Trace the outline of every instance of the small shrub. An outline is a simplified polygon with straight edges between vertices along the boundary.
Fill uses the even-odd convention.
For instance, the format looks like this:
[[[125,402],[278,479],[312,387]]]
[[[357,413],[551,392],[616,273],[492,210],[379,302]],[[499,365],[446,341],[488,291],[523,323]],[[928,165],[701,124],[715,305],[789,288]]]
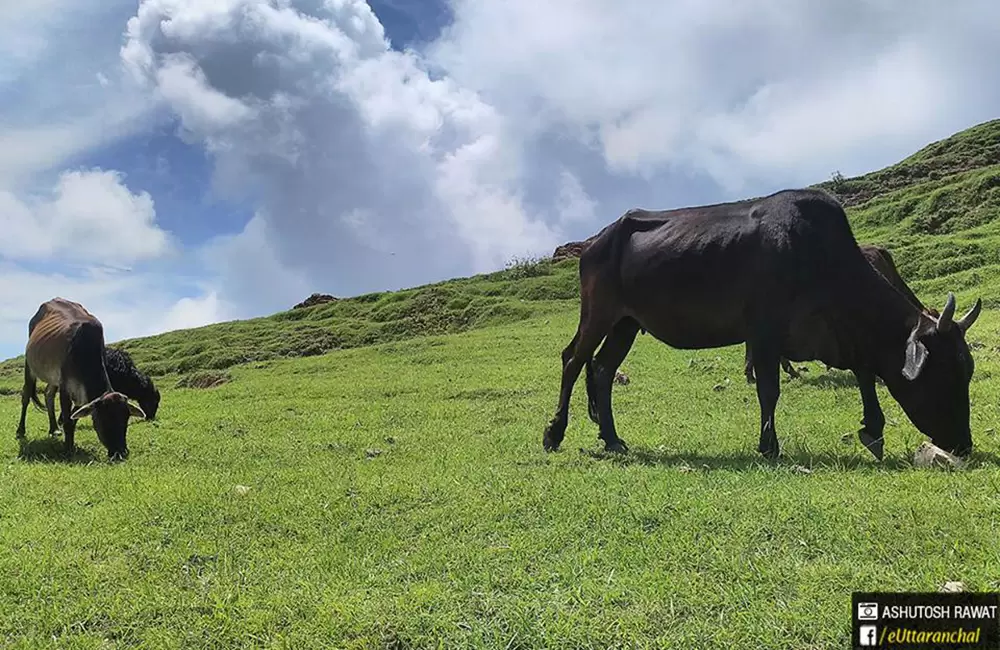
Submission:
[[[549,260],[545,258],[538,258],[528,257],[522,258],[516,257],[508,261],[503,272],[504,279],[511,280],[518,280],[527,278],[548,275],[552,273]]]

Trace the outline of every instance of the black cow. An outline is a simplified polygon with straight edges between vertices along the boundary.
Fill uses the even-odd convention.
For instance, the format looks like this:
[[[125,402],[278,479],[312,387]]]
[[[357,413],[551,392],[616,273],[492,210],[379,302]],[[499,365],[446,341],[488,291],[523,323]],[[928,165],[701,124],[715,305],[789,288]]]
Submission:
[[[750,342],[761,414],[759,451],[769,459],[779,455],[774,412],[780,394],[779,365],[782,356],[794,361],[818,360],[854,372],[861,394],[864,415],[859,437],[876,458],[882,459],[884,418],[874,385],[879,376],[915,426],[941,448],[964,457],[971,451],[969,384],[975,367],[964,336],[981,312],[980,299],[962,319],[953,320],[956,304],[950,291],[939,319],[923,312],[867,262],[855,239],[841,204],[821,190],[785,190],[760,199],[664,211],[630,210],[599,233],[580,259],[581,312],[577,332],[562,354],[563,370],[557,411],[544,432],[543,444],[546,450],[557,450],[565,435],[572,387],[585,363],[594,363],[586,384],[606,450],[624,452],[628,446],[617,436],[611,407],[611,380],[641,330],[677,349],[705,349]]]
[[[887,249],[876,245],[860,244],[859,248],[871,265],[879,272],[918,308],[935,318],[939,317],[939,312],[932,308],[925,307],[919,299],[906,284],[900,275],[896,267],[892,256]],[[754,383],[751,345],[747,343],[745,349],[745,358],[744,371],[748,383]],[[788,360],[782,356],[780,365],[791,378],[796,378],[800,376]]]
[[[151,421],[155,419],[160,401],[160,393],[148,376],[137,368],[129,353],[123,349],[111,347],[104,347],[104,361],[108,377],[114,390],[137,402],[146,416],[146,420]],[[50,425],[50,435],[56,435],[58,427],[55,412],[55,398],[57,386],[49,385],[45,392],[45,403]],[[64,421],[61,413],[58,421]]]

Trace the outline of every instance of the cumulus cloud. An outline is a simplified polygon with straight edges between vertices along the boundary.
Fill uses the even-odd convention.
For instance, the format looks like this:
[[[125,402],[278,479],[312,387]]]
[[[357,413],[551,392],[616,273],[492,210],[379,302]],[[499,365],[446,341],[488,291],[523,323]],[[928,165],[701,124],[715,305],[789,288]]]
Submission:
[[[184,276],[186,258],[175,240],[157,224],[154,199],[143,187],[131,187],[125,175],[117,171],[79,166],[88,153],[156,125],[159,116],[146,91],[120,70],[121,29],[136,7],[131,0],[44,0],[33,3],[0,3],[0,169],[0,359],[22,352],[28,320],[40,303],[57,295],[81,301],[102,319],[109,340],[207,323],[225,317],[227,305],[207,288]]]
[[[222,268],[222,290],[239,296],[256,295],[255,308],[282,308],[306,290],[322,289],[345,293],[397,287],[496,267],[515,254],[556,245],[560,235],[520,197],[520,151],[507,138],[508,121],[475,94],[445,78],[432,78],[417,55],[390,50],[380,23],[365,2],[269,2],[265,0],[234,0],[210,5],[192,0],[144,0],[128,27],[121,58],[136,77],[148,84],[179,118],[185,139],[201,143],[216,163],[215,186],[227,196],[256,201],[256,217],[234,241],[212,248]],[[254,273],[252,260],[259,260],[274,273]]]
[[[83,242],[91,231],[148,245],[131,248],[137,265],[163,255],[150,197],[109,171],[55,182],[53,172],[72,170],[82,153],[169,118],[184,141],[204,151],[211,163],[213,191],[253,214],[242,229],[179,251],[201,282],[184,290],[161,282],[176,266],[112,277],[115,293],[103,294],[92,274],[37,275],[21,262],[20,278],[38,288],[19,304],[33,310],[52,277],[97,304],[128,330],[263,314],[288,307],[315,290],[343,295],[402,287],[496,268],[510,257],[550,252],[557,243],[589,236],[630,207],[664,208],[734,199],[821,180],[836,169],[850,176],[889,164],[932,140],[996,115],[1000,85],[990,66],[1000,53],[995,33],[1000,5],[984,0],[948,5],[932,0],[847,0],[843,2],[650,0],[450,0],[452,21],[435,41],[404,52],[392,50],[379,20],[362,0],[140,0],[45,1],[50,17],[0,5],[0,36],[19,35],[21,54],[0,60],[0,79],[47,79],[0,108],[0,218],[24,246],[6,245],[0,256],[52,255],[82,250],[48,229],[63,218],[83,225],[72,241]],[[68,21],[95,25],[85,40],[99,55],[88,59],[44,32]],[[0,39],[0,53],[12,51],[14,40]]]
[[[429,58],[459,83],[478,92],[523,127],[528,138],[550,131],[564,131],[598,151],[610,171],[655,179],[687,170],[707,173],[731,194],[761,184],[817,182],[836,168],[857,174],[888,162],[933,138],[995,116],[998,83],[988,82],[990,61],[1000,54],[1000,42],[989,36],[1000,15],[1000,6],[985,0],[954,6],[928,1],[809,3],[781,0],[747,3],[735,0],[654,2],[626,0],[611,5],[601,0],[504,0],[454,0],[455,22],[429,51]]]
[[[0,256],[13,260],[99,261],[106,264],[126,264],[163,255],[169,249],[168,235],[156,225],[153,200],[147,192],[133,193],[124,185],[120,172],[96,170],[63,171],[49,196],[35,196],[22,200],[9,191],[0,191],[0,231],[5,235],[0,241]]]
[[[27,323],[41,303],[58,295],[81,303],[102,321],[107,342],[204,325],[230,318],[231,308],[208,287],[194,283],[190,289],[194,296],[177,300],[172,285],[164,277],[149,273],[137,273],[91,266],[54,271],[47,268],[34,269],[0,260],[0,344],[0,359],[22,354],[27,338]]]
[[[131,0],[39,0],[31,2],[0,2],[0,112],[0,189],[35,183],[39,174],[45,175],[90,151],[136,133],[148,127],[153,108],[141,88],[121,73],[118,52],[122,27],[135,7]]]
[[[215,323],[225,319],[230,308],[226,306],[215,291],[210,291],[203,295],[195,297],[183,297],[167,309],[162,321],[153,325],[148,323],[142,334],[147,334],[193,328]],[[140,334],[129,334],[130,338]]]
[[[969,39],[1000,55],[986,18],[1000,10],[984,0],[953,9],[934,2],[852,0],[830,6],[780,0],[759,3],[625,0],[612,6],[601,0],[453,0],[454,23],[420,51],[393,52],[371,7],[360,0],[231,0],[208,4],[191,0],[143,0],[128,26],[121,60],[177,117],[183,138],[201,145],[215,163],[215,187],[225,195],[257,206],[246,230],[211,247],[222,293],[249,313],[280,309],[312,289],[348,293],[399,287],[497,267],[514,255],[547,252],[566,239],[588,236],[629,207],[666,207],[722,200],[822,180],[835,169],[851,174],[892,162],[920,144],[992,115],[998,84],[983,91],[989,57],[959,47]]]

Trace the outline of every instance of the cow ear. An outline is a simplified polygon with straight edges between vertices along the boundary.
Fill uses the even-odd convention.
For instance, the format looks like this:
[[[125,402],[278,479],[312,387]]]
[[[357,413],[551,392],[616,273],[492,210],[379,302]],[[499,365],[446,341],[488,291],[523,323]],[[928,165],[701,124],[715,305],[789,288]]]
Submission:
[[[127,402],[127,406],[130,414],[134,417],[146,419],[146,415],[140,407],[136,405],[131,402]]]
[[[916,327],[907,342],[904,365],[902,369],[902,373],[905,378],[911,381],[915,380],[919,375],[923,368],[927,360],[928,352],[925,346],[918,338],[918,330]]]
[[[77,420],[85,417],[90,414],[97,400],[94,400],[90,402],[81,406],[71,413],[70,418],[73,420]]]

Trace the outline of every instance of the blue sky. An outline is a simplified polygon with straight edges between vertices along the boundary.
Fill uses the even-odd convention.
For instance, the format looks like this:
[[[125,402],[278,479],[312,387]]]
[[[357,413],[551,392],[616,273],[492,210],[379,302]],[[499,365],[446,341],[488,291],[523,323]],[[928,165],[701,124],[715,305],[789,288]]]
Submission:
[[[548,253],[559,243],[588,236],[630,207],[672,207],[740,198],[828,178],[835,169],[849,176],[890,164],[930,141],[998,115],[1000,82],[991,68],[1000,48],[992,33],[1000,7],[983,0],[948,6],[931,0],[833,3],[705,1],[604,0],[372,0],[43,0],[17,4],[0,1],[0,359],[22,352],[27,321],[40,303],[56,295],[81,301],[104,321],[108,341],[281,311],[315,290],[342,295],[391,289],[499,268],[512,257]]]

